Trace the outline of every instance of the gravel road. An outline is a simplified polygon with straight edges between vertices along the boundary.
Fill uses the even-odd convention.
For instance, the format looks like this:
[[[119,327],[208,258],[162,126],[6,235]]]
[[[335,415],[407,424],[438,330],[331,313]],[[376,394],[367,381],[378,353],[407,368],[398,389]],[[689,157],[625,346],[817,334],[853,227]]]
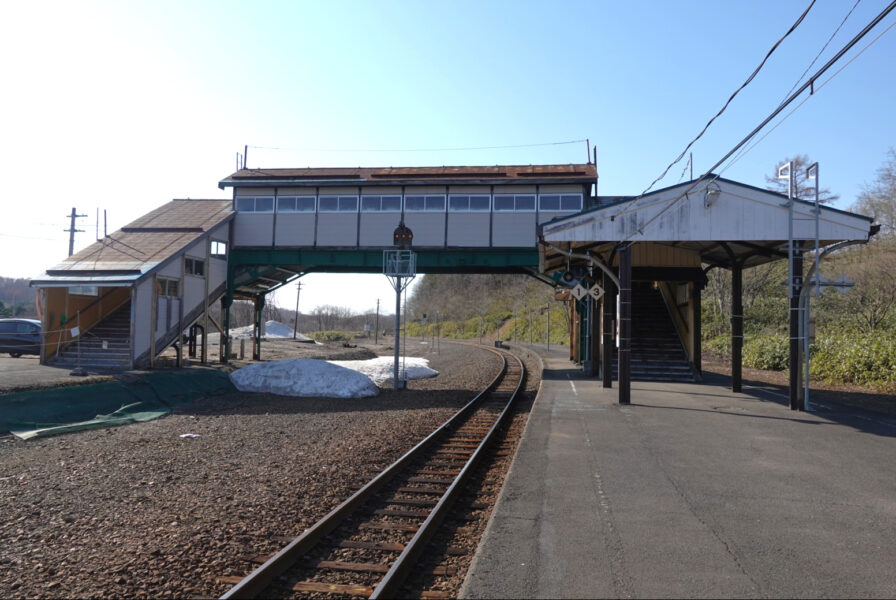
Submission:
[[[437,378],[412,381],[404,392],[385,391],[375,398],[353,400],[288,398],[239,392],[205,400],[192,407],[156,421],[24,442],[10,437],[0,438],[0,597],[175,597],[218,596],[230,587],[216,580],[245,564],[245,557],[277,550],[286,539],[296,536],[441,423],[496,375],[500,360],[489,352],[443,343],[439,354],[416,342],[409,342],[409,355],[425,356],[440,374]],[[263,349],[266,358],[306,357],[312,354],[343,359],[390,353],[389,347],[355,348],[308,346],[282,340]],[[181,438],[188,432],[200,437]]]

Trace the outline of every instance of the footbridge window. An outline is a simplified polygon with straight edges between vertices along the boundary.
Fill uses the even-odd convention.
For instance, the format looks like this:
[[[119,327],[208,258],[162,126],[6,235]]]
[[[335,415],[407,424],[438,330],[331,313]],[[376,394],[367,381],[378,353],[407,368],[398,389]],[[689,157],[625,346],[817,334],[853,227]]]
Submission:
[[[270,213],[274,212],[274,198],[271,196],[261,196],[259,197],[238,197],[235,204],[237,212],[245,212]]]
[[[449,212],[488,212],[490,209],[491,199],[489,195],[451,195],[449,198]]]
[[[535,212],[536,200],[535,195],[525,194],[496,194],[494,197],[494,211]]]
[[[298,212],[303,213],[314,212],[316,207],[315,204],[315,196],[286,196],[277,198],[277,211],[281,213],[294,213]]]
[[[544,211],[561,211],[578,212],[582,210],[583,202],[583,198],[581,194],[545,194],[539,196],[539,210]]]
[[[366,195],[361,197],[361,212],[401,212],[401,196],[397,195]]]
[[[445,212],[446,200],[445,195],[409,195],[405,197],[405,210],[411,212]]]
[[[319,212],[325,213],[326,212],[330,213],[339,212],[358,212],[358,196],[352,196],[320,195],[319,200]]]
[[[179,296],[179,280],[159,277],[158,280],[158,292],[160,296],[177,297]]]

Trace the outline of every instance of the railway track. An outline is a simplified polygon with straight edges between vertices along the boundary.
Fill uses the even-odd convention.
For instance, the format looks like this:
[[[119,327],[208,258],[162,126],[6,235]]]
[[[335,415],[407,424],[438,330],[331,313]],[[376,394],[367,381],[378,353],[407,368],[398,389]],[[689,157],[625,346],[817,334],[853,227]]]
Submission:
[[[506,424],[514,402],[522,391],[526,371],[521,360],[510,353],[486,348],[503,358],[503,368],[490,385],[436,430],[323,518],[272,556],[255,558],[261,565],[244,578],[229,577],[221,579],[236,584],[221,598],[288,597],[315,595],[345,595],[375,598],[397,596],[402,582],[421,557],[489,446]],[[440,598],[447,594],[427,593],[423,597]]]

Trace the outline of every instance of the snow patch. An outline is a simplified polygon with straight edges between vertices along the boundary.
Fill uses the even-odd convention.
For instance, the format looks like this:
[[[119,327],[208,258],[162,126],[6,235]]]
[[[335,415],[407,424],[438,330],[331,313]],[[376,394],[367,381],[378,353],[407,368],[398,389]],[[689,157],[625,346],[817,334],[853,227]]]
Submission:
[[[369,377],[351,369],[316,359],[296,359],[292,360],[256,363],[237,370],[230,374],[230,379],[238,390],[301,397],[321,397],[354,398],[377,396],[380,390]]]
[[[270,393],[287,396],[306,397],[358,398],[376,396],[379,392],[379,385],[392,378],[393,370],[393,357],[380,357],[367,360],[339,361],[326,361],[315,359],[301,359],[255,363],[232,372],[229,377],[239,391]],[[407,356],[404,360],[404,371],[408,380],[435,377],[439,372],[428,367],[428,359]]]
[[[388,356],[383,356],[372,359],[340,361],[327,361],[333,364],[345,367],[360,372],[371,378],[378,386],[391,379],[393,375],[394,357]],[[402,378],[409,380],[436,377],[438,372],[428,367],[428,359],[416,357],[407,357],[399,360],[399,373],[402,374],[402,364],[407,375]]]
[[[273,320],[269,320],[264,323],[263,334],[263,338],[293,338],[294,330],[293,328],[280,322]],[[231,329],[231,335],[235,338],[251,338],[253,334],[253,326],[249,325],[243,327]],[[296,340],[304,342],[313,342],[313,340],[301,334],[296,334]]]

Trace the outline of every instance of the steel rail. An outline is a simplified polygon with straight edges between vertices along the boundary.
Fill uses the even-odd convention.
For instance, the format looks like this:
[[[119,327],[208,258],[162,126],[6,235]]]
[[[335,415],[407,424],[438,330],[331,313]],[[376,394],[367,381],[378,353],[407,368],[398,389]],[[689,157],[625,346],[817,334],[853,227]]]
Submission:
[[[520,373],[519,381],[507,401],[502,411],[474,452],[437,504],[384,577],[374,590],[371,599],[398,597],[399,587],[423,551],[427,542],[431,539],[447,513],[459,492],[469,479],[471,474],[497,433],[506,421],[525,379],[525,367],[518,357],[511,355],[519,363]]]
[[[477,408],[479,403],[500,383],[507,371],[507,359],[505,355],[490,348],[484,348],[502,358],[503,363],[499,372],[489,385],[450,418],[420,442],[311,527],[309,528],[220,597],[221,600],[251,598],[258,596],[273,580],[291,567],[328,534],[339,526],[346,517],[361,506],[411,462],[419,457],[443,436],[451,432],[459,422],[464,419]]]

